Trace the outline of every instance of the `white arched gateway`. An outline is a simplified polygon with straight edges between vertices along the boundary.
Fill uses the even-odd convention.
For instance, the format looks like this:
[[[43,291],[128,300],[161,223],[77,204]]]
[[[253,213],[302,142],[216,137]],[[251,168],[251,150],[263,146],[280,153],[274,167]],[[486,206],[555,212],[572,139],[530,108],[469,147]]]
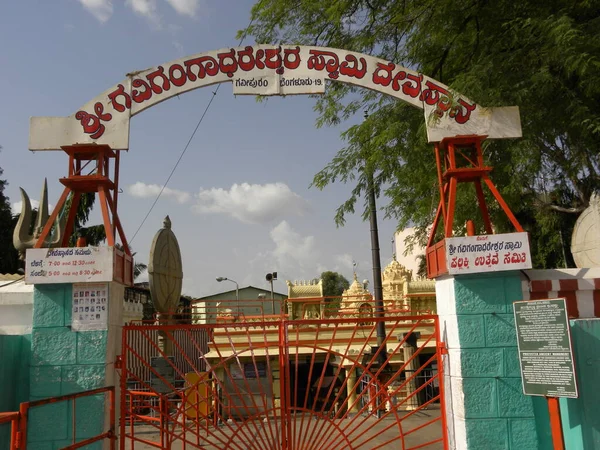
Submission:
[[[305,46],[276,46],[259,45],[224,49],[189,56],[148,69],[129,73],[125,79],[88,102],[69,117],[35,117],[31,118],[29,146],[30,150],[57,150],[66,145],[89,143],[105,144],[116,150],[127,150],[129,145],[129,122],[131,117],[158,103],[196,88],[223,82],[232,82],[234,95],[287,95],[324,93],[327,80],[344,82],[370,89],[393,96],[424,110],[429,142],[437,142],[446,137],[465,135],[484,135],[491,139],[521,137],[521,131],[518,107],[485,108],[478,105],[433,79],[390,62],[359,53],[336,49]]]

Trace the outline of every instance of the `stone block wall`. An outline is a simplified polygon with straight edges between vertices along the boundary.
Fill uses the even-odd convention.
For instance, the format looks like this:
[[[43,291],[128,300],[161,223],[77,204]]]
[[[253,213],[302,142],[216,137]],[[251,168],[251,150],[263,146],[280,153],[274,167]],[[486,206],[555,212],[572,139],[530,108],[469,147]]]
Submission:
[[[506,272],[499,274],[481,274],[439,278],[436,283],[436,292],[442,339],[446,343],[449,354],[446,359],[444,383],[449,412],[448,416],[450,448],[476,450],[531,450],[548,448],[549,431],[543,417],[536,420],[536,411],[539,407],[538,400],[524,395],[522,390],[512,303],[523,298],[520,272]]]
[[[34,293],[33,327],[31,341],[30,399],[34,400],[74,393],[106,386],[106,355],[107,331],[95,331],[75,332],[71,330],[71,310],[72,284],[55,284],[53,285],[36,285]],[[35,448],[41,450],[60,448],[71,443],[73,433],[72,426],[73,404],[69,401],[32,408],[30,412],[28,435],[28,448]],[[84,438],[95,436],[103,431],[104,419],[104,395],[81,398],[76,401],[76,436],[78,441]],[[101,448],[103,443],[97,443],[85,448]]]

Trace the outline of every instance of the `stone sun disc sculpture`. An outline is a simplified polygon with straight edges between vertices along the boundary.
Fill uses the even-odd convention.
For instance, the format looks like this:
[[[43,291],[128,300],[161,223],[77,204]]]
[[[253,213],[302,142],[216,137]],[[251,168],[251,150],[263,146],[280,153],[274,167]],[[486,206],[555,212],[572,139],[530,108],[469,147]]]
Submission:
[[[578,268],[587,268],[600,266],[600,194],[594,193],[591,197],[589,206],[579,217],[574,227],[571,244],[571,250],[575,263]]]
[[[177,307],[181,296],[183,276],[181,254],[177,239],[171,229],[171,222],[168,216],[164,219],[164,227],[158,231],[153,240],[150,252],[149,265],[148,263],[149,282],[152,299],[155,309],[161,314],[173,313]]]

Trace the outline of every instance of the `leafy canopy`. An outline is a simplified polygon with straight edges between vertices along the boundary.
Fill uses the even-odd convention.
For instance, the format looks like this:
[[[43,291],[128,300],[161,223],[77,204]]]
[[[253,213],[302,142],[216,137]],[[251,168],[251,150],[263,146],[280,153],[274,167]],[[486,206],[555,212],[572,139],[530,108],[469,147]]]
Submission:
[[[258,0],[252,10],[252,24],[243,32],[254,36],[259,43],[282,43],[326,46],[367,53],[419,71],[438,80],[483,106],[520,106],[523,139],[487,142],[484,151],[486,162],[496,168],[491,177],[523,225],[531,234],[535,266],[542,267],[564,264],[564,244],[557,238],[560,230],[568,241],[577,214],[588,206],[591,193],[600,187],[600,9],[597,1],[552,0],[545,2],[530,0],[512,0],[455,2],[451,0],[337,0],[326,2],[319,0]],[[387,217],[397,218],[399,229],[415,224],[417,231],[413,238],[423,242],[439,200],[432,146],[426,143],[424,121],[421,111],[389,97],[341,83],[330,82],[326,94],[317,100],[315,108],[319,113],[318,126],[338,124],[365,110],[371,112],[368,120],[343,132],[342,137],[346,144],[326,167],[316,174],[312,184],[321,189],[336,181],[354,184],[350,197],[337,210],[335,221],[342,225],[346,214],[354,213],[357,201],[365,197],[367,182],[362,168],[370,164],[375,170],[375,182],[388,201],[385,210]],[[459,195],[456,222],[458,232],[467,218],[474,219],[483,233],[472,190],[467,188]],[[511,230],[500,209],[490,202],[492,218],[498,232]]]
[[[322,272],[320,277],[323,283],[323,295],[326,297],[334,297],[341,296],[344,290],[348,289],[350,285],[349,281],[342,275],[336,272],[330,271]]]

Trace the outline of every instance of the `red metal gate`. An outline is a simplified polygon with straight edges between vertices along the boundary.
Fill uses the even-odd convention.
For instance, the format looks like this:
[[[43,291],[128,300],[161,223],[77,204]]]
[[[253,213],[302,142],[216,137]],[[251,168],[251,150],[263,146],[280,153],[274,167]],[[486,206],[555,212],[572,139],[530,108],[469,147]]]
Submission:
[[[261,319],[203,325],[130,325],[123,328],[123,353],[120,449],[132,448],[281,449],[297,450],[302,449],[446,449],[442,363],[442,354],[437,315],[401,315],[377,319],[371,317],[315,320]]]

